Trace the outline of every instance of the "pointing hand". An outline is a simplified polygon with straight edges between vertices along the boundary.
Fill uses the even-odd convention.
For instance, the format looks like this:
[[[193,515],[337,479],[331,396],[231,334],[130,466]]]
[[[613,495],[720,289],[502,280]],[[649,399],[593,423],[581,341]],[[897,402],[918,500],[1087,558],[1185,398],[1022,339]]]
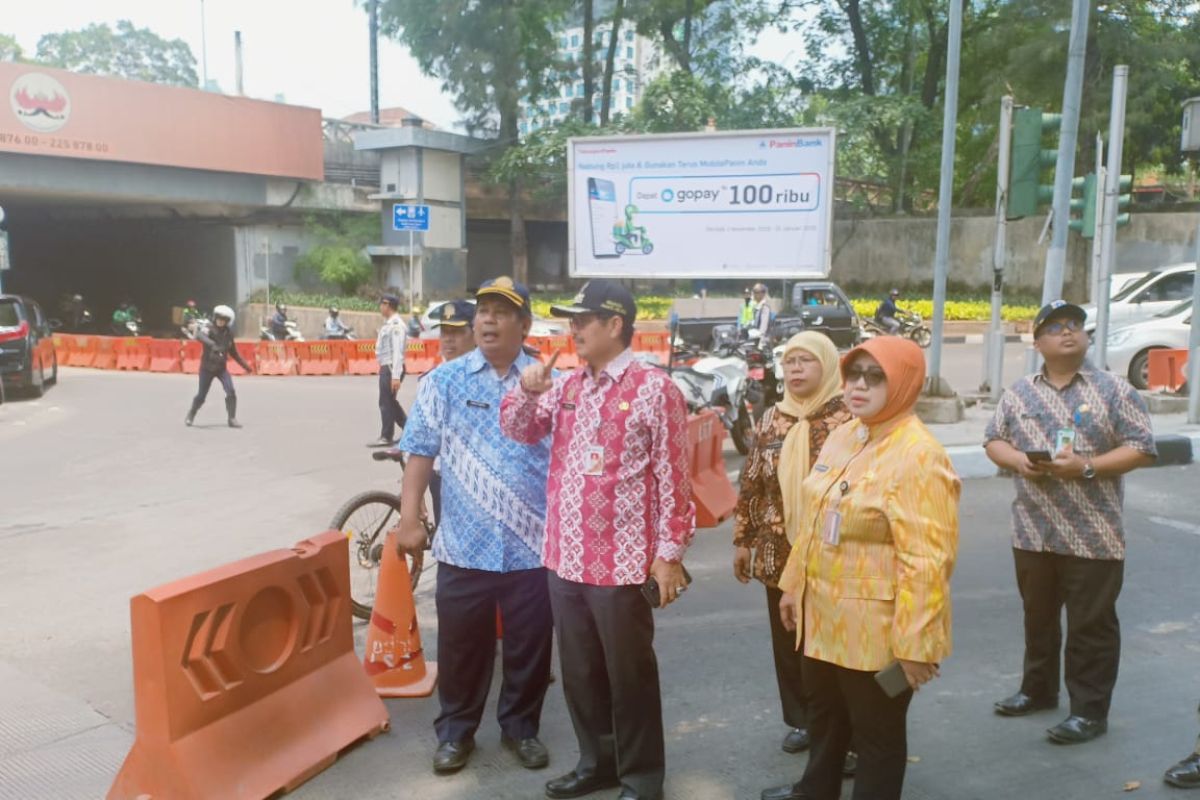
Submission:
[[[521,387],[530,394],[541,394],[553,388],[553,368],[562,350],[556,350],[545,364],[532,364],[524,370],[521,377]]]

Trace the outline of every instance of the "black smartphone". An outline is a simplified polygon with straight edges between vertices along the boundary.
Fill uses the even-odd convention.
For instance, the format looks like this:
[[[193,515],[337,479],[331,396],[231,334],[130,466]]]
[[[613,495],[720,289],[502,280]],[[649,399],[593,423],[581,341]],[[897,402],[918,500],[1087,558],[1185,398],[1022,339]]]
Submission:
[[[875,674],[875,680],[889,698],[897,697],[910,688],[907,678],[899,662],[894,660],[889,666]]]
[[[1042,463],[1049,462],[1053,460],[1052,454],[1048,451],[1044,450],[1036,450],[1034,451],[1026,451],[1025,453],[1031,462],[1036,463]]]
[[[641,591],[643,595],[652,608],[659,608],[661,605],[661,594],[659,585],[655,577],[651,575],[646,582],[641,585]],[[692,584],[692,578],[685,567],[681,567],[686,586]]]

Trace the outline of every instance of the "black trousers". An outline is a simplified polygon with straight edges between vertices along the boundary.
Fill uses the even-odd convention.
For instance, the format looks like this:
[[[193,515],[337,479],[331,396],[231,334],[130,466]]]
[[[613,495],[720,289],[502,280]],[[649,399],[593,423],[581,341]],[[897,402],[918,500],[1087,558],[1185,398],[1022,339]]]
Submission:
[[[875,681],[873,672],[853,670],[804,656],[802,672],[809,698],[809,728],[812,744],[805,772],[800,784],[800,793],[813,800],[838,800],[841,794],[842,772],[853,734],[853,744],[859,756],[852,800],[900,800],[907,761],[906,717],[913,692],[906,691],[896,698],[889,698]]]
[[[1070,713],[1092,719],[1106,719],[1118,673],[1120,650],[1120,630],[1115,606],[1123,583],[1124,562],[1081,558],[1053,553],[1013,549],[1016,577],[1024,607],[1025,653],[1021,691],[1037,699],[1057,698],[1060,681],[1060,653],[1062,649],[1061,611],[1066,607],[1067,631],[1065,654],[1065,680],[1070,699]]]
[[[235,398],[236,394],[231,376],[227,369],[223,368],[218,372],[211,371],[201,367],[198,374],[199,380],[198,392],[193,401],[193,408],[198,410],[204,403],[213,381],[218,380],[221,384],[227,398]]]
[[[403,428],[406,423],[406,414],[397,400],[396,393],[392,391],[391,383],[393,379],[391,367],[381,365],[379,375],[379,405],[381,416],[381,437],[391,440],[395,440],[395,429],[397,425]]]
[[[551,572],[549,579],[555,626],[557,632],[565,698],[580,748],[580,758],[575,770],[580,776],[617,776],[625,787],[645,798],[658,798],[662,795],[665,772],[665,753],[661,698],[657,661],[653,648],[654,624],[652,609],[637,586],[596,586],[566,581]]]
[[[796,632],[785,629],[780,618],[779,605],[783,593],[777,588],[766,586],[766,594],[775,669],[785,725],[794,728],[807,728],[808,714],[802,675],[802,652],[796,649]]]
[[[496,609],[500,609],[504,625],[502,652],[503,676],[498,703],[498,719],[503,733],[518,740],[538,735],[541,710],[549,682],[553,627],[547,585],[547,571],[542,568],[503,573],[461,568],[446,564],[438,564],[436,599],[438,616],[437,657],[439,668],[438,692],[441,709],[434,726],[440,743],[459,741],[473,736],[481,721],[493,675],[496,649]]]

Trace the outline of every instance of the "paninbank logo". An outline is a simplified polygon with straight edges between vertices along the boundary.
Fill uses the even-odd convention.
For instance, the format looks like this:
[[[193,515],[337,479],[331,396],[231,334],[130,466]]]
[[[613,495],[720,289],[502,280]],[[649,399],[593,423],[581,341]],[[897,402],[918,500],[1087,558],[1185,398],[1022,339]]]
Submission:
[[[61,83],[54,78],[43,73],[31,72],[22,75],[15,80],[10,90],[10,105],[15,115],[27,128],[40,133],[49,133],[62,128],[68,120],[71,110],[71,103],[69,95]]]
[[[816,147],[821,147],[824,143],[822,139],[816,138],[807,138],[800,137],[793,139],[768,139],[760,140],[759,149],[798,149]]]

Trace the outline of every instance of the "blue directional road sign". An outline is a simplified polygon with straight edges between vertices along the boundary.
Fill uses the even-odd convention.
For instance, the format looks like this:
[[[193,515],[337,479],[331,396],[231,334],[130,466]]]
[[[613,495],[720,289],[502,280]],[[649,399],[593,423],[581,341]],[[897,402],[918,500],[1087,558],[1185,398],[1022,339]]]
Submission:
[[[429,205],[393,204],[393,231],[429,231]]]

